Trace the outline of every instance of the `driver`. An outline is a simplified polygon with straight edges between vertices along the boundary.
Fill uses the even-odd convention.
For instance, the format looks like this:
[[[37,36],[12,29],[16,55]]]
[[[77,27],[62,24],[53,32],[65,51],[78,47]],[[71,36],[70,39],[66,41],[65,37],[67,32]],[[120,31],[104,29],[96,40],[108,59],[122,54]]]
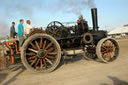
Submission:
[[[77,22],[79,31],[80,31],[80,33],[88,32],[88,24],[86,20],[82,18],[84,17],[81,15],[80,14],[79,19]]]

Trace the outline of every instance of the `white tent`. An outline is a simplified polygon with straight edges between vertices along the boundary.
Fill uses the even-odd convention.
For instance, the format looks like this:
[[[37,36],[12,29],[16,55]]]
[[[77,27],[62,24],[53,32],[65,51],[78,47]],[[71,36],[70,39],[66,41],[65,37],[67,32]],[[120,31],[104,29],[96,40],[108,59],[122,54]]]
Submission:
[[[124,26],[122,27],[117,27],[117,28],[113,30],[108,33],[109,35],[116,34],[128,33],[128,26]]]
[[[122,33],[128,33],[128,26],[125,26],[123,31],[122,29]]]

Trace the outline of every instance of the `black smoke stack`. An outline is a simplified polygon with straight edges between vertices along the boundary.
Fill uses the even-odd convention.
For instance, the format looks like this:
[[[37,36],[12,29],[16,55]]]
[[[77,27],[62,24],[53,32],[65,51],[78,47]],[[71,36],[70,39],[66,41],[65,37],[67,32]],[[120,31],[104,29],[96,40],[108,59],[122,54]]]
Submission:
[[[99,29],[98,25],[97,14],[97,8],[92,8],[91,10],[92,16],[93,28],[94,31],[98,31],[98,27]]]

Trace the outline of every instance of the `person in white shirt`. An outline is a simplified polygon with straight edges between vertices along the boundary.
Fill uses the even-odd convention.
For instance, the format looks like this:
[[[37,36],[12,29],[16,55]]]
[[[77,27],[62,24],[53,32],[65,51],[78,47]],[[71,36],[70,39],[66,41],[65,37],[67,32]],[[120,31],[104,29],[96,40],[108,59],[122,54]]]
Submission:
[[[29,34],[30,33],[32,29],[35,29],[31,26],[31,22],[32,21],[28,20],[25,22],[27,23],[25,28],[26,32],[26,34]]]

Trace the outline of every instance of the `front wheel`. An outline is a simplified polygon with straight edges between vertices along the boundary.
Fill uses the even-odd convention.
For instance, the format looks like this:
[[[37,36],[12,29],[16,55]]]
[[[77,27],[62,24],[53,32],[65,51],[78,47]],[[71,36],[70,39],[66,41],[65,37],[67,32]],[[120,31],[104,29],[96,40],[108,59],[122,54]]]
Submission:
[[[24,42],[21,53],[21,58],[23,63],[26,68],[32,71],[37,72],[50,72],[54,70],[58,65],[60,61],[61,57],[61,50],[59,45],[57,41],[51,36],[47,34],[37,33],[39,34],[35,34],[31,36]]]
[[[118,56],[119,54],[119,46],[117,42],[115,42],[117,41],[111,38],[105,38],[101,40],[100,40],[97,45],[96,50],[96,51],[97,56],[101,61],[106,63],[114,61]]]

